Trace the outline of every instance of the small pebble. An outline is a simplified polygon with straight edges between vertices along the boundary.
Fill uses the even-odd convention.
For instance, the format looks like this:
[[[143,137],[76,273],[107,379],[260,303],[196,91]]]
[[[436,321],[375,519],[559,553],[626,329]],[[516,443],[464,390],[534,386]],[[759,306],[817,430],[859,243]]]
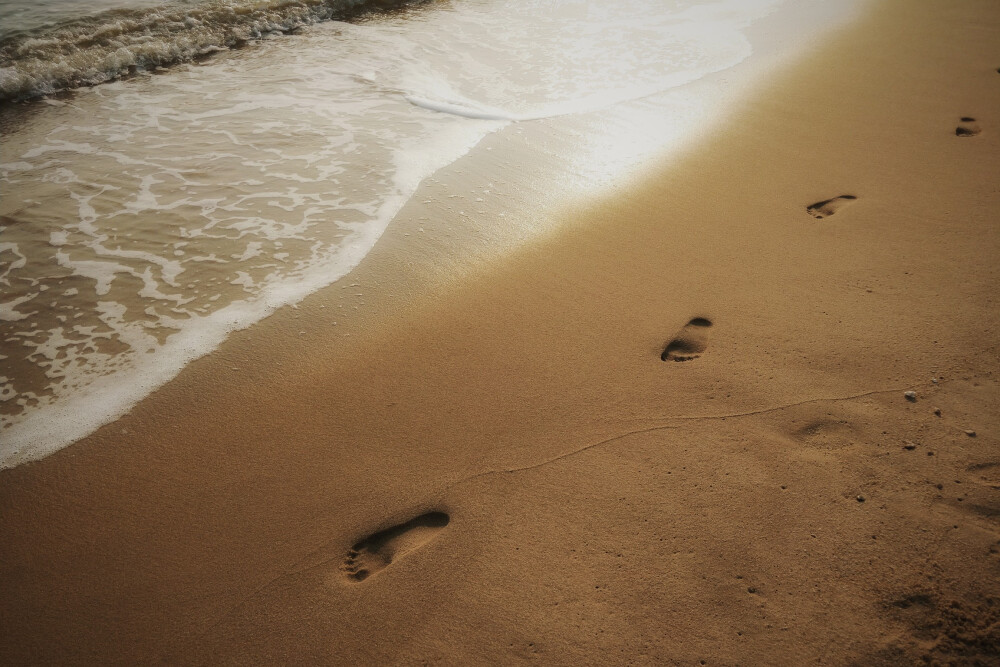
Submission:
[[[933,412],[936,416],[940,417],[942,413],[940,408],[934,408]]]
[[[967,436],[972,437],[976,437],[976,431],[969,429],[968,429],[964,431]]]
[[[906,450],[911,451],[915,449],[917,444],[907,441],[906,440],[906,444],[902,447]]]
[[[917,396],[916,392],[911,390],[912,391],[907,391],[904,393],[904,397],[909,401],[914,402],[917,400]]]
[[[866,498],[862,495],[858,495],[856,498],[856,500],[860,503],[861,503],[865,502]]]
[[[937,384],[938,383],[938,379],[936,378],[932,378],[932,380],[931,380],[933,384]]]

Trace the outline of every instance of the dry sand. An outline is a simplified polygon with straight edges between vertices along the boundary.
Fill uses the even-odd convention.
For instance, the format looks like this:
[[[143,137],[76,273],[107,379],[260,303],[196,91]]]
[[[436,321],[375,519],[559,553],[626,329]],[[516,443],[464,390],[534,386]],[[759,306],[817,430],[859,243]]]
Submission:
[[[409,271],[405,214],[351,278],[366,286],[369,313],[331,323],[352,299],[337,285],[239,335],[112,425],[45,460],[0,472],[0,615],[3,663],[402,664],[910,664],[1000,664],[1000,416],[997,387],[1000,131],[1000,5],[991,0],[890,1],[773,80],[697,149],[585,210],[568,211],[561,230],[446,288]]]

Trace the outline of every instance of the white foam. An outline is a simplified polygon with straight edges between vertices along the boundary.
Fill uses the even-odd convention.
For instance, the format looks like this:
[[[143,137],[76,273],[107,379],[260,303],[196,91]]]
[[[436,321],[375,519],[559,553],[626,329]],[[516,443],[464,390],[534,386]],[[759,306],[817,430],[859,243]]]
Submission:
[[[512,121],[529,120],[527,117],[480,105],[471,102],[461,103],[443,100],[433,100],[415,95],[406,95],[405,99],[416,106],[430,110],[454,115],[471,119]]]
[[[7,302],[0,303],[0,320],[11,322],[27,319],[35,313],[32,312],[25,312],[17,310],[19,305],[30,302],[37,294],[29,294],[14,299]]]
[[[81,276],[95,281],[94,290],[99,297],[105,295],[110,291],[112,282],[118,273],[134,273],[130,267],[114,262],[83,260],[72,260],[68,254],[63,252],[57,252],[55,257],[59,265],[71,269],[74,275]]]
[[[777,0],[746,3],[729,0],[669,11],[662,0],[631,0],[605,5],[519,0],[470,2],[431,8],[419,27],[408,18],[350,26],[326,24],[296,39],[278,40],[187,71],[98,89],[55,111],[72,119],[40,138],[21,131],[0,174],[6,192],[33,191],[37,203],[0,200],[0,213],[16,206],[29,223],[5,231],[34,249],[13,271],[26,272],[46,257],[55,271],[34,290],[0,306],[0,314],[51,382],[45,394],[26,390],[11,399],[24,410],[6,420],[0,445],[0,468],[47,455],[126,413],[141,398],[174,377],[184,365],[216,348],[229,335],[339,279],[359,263],[424,179],[467,152],[485,135],[514,123],[605,109],[599,123],[640,126],[671,109],[683,96],[657,103],[655,96],[741,61],[751,54],[742,27],[776,6]],[[630,142],[620,139],[587,147],[608,164],[622,165],[667,140],[643,131]],[[48,293],[63,301],[53,323],[24,330],[39,312],[32,302],[43,288],[59,286]],[[686,131],[704,110],[693,100],[684,115]],[[18,378],[4,377],[0,396],[10,396]],[[59,282],[71,279],[81,287],[64,288]],[[36,206],[45,225],[31,220]],[[646,105],[623,104],[647,97]]]

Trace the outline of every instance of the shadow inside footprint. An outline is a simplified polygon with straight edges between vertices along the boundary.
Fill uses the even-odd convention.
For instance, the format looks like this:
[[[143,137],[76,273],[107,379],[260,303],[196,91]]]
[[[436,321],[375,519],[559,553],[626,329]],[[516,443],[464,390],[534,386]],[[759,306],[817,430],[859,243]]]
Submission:
[[[970,137],[980,134],[981,130],[973,117],[962,117],[960,120],[960,124],[956,127],[955,132],[956,136],[963,137]]]
[[[857,199],[855,195],[843,195],[830,199],[817,202],[806,208],[807,212],[815,218],[820,219],[834,215],[838,210],[847,204]]]
[[[450,521],[449,516],[442,512],[430,512],[403,523],[376,533],[355,544],[349,551],[341,569],[348,581],[359,582],[364,580],[410,552],[432,540]]]
[[[687,361],[697,358],[707,348],[708,340],[707,329],[712,326],[712,322],[706,318],[696,317],[688,322],[666,346],[661,355],[661,361]]]

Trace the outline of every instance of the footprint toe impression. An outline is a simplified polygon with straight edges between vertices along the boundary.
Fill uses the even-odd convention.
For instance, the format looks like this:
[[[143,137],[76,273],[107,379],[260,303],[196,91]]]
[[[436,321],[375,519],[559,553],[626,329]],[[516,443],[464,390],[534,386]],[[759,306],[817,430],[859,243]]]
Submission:
[[[373,534],[354,545],[348,552],[341,569],[348,582],[360,582],[388,566],[395,561],[432,540],[450,521],[449,516],[442,512],[430,512],[403,523]]]
[[[963,137],[970,137],[978,135],[981,131],[980,127],[976,122],[975,118],[966,116],[960,119],[960,124],[956,127],[955,132],[956,136]]]
[[[811,205],[806,208],[807,212],[815,218],[820,219],[834,215],[841,208],[857,199],[855,195],[841,195],[830,199],[817,202]]]
[[[712,325],[712,321],[700,317],[696,317],[688,322],[665,347],[661,355],[661,361],[688,361],[698,357],[706,350],[708,343],[708,330]]]

